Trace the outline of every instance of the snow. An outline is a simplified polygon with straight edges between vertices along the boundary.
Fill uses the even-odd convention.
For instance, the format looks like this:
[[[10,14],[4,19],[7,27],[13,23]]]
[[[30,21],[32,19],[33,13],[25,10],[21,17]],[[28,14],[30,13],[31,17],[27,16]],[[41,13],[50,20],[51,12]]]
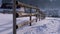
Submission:
[[[30,19],[29,18],[31,17],[20,17],[22,18],[17,18],[16,20],[17,24],[22,23],[26,22],[24,21],[29,21]],[[33,17],[32,15],[32,19],[35,19],[34,15]]]
[[[13,21],[12,16],[14,15],[10,14],[4,14],[0,13],[0,34],[6,34],[10,32],[12,32],[13,26],[12,27],[13,23],[12,19]]]
[[[26,26],[28,27],[25,26],[22,30],[21,28],[17,30],[17,34],[20,34],[18,33],[23,34],[59,34],[60,30],[59,32],[60,28],[59,29],[60,24],[60,18],[58,18],[46,17],[44,20],[38,21],[35,25],[31,26]]]
[[[20,28],[18,28],[16,33],[19,34],[60,34],[60,18],[48,17],[46,17],[46,18],[37,22],[33,22],[32,26],[26,25]],[[0,34],[13,34],[13,15],[11,14],[4,14],[0,13]],[[28,21],[29,19],[29,17],[24,17],[20,18],[17,18],[17,24],[23,23],[24,21]],[[34,19],[36,17],[31,17]]]

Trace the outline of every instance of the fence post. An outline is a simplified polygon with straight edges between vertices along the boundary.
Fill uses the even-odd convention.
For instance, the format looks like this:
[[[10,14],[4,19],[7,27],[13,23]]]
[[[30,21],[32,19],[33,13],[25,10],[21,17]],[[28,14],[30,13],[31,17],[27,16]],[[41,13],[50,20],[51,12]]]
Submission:
[[[40,16],[40,10],[39,13],[39,20],[40,22],[40,18],[41,14]]]
[[[33,8],[30,8],[30,27],[32,25],[31,22],[32,19],[31,14],[32,13],[31,10]]]
[[[13,0],[13,34],[16,34],[16,0]]]
[[[37,8],[36,10],[36,23],[37,21]]]

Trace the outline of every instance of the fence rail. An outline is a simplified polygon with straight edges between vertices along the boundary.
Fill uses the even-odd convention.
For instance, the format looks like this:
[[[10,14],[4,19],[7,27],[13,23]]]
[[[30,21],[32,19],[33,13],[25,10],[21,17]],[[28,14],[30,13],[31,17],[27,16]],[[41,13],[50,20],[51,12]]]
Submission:
[[[16,16],[21,17],[19,18],[24,17],[30,17],[30,21],[28,21],[22,24],[18,24],[17,26],[21,25],[20,26],[20,27],[26,25],[26,24],[30,24],[31,27],[32,24],[31,23],[35,20],[36,20],[36,23],[38,18],[39,18],[39,22],[41,18],[39,17],[43,17],[43,20],[45,18],[45,14],[41,11],[40,10],[38,7],[36,7],[29,5],[19,2],[17,2],[16,6],[24,7],[25,12],[26,11],[25,8],[30,8],[30,12],[30,13],[18,12],[17,11]],[[32,11],[31,10],[34,9],[36,10],[36,13],[32,13]],[[36,19],[32,20],[32,16],[35,16],[36,18]]]

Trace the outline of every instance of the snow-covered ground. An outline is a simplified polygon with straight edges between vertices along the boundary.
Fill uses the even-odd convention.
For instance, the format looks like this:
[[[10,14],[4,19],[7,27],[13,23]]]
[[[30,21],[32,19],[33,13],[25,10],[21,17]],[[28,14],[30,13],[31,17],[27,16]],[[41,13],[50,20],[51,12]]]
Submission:
[[[12,27],[13,23],[13,15],[11,14],[1,14],[0,12],[0,34],[7,34],[11,32],[13,32],[13,25]]]
[[[17,30],[17,34],[21,33],[22,34],[60,34],[60,26],[59,28],[60,24],[60,18],[56,18],[46,17],[44,20],[38,21],[35,25],[27,27],[24,28],[20,30],[20,29]]]
[[[32,26],[26,25],[21,28],[18,28],[17,30],[17,34],[60,34],[60,18],[58,18],[46,17],[46,18],[42,20],[37,22],[33,22]],[[13,15],[11,14],[1,14],[0,12],[0,34],[13,34]],[[25,21],[29,20],[29,17],[23,17],[25,18],[21,17],[23,18],[17,18],[17,24],[21,23]],[[34,16],[33,18],[35,18]]]

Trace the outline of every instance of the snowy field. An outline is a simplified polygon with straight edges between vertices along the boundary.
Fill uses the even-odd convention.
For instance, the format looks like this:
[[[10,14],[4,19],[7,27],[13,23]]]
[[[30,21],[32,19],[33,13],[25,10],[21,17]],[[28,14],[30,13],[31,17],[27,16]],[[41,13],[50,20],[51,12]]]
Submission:
[[[12,16],[14,15],[10,14],[1,14],[0,12],[0,34],[8,34],[14,31],[12,30],[13,28],[13,17]]]
[[[46,17],[45,19],[37,22],[33,22],[32,26],[26,25],[21,28],[18,28],[17,30],[17,34],[60,34],[60,18],[58,18]],[[13,15],[11,14],[1,14],[0,12],[0,34],[13,34]],[[17,24],[21,23],[25,21],[29,20],[29,17],[25,17],[23,18],[17,18]],[[33,18],[35,18],[34,16]]]

